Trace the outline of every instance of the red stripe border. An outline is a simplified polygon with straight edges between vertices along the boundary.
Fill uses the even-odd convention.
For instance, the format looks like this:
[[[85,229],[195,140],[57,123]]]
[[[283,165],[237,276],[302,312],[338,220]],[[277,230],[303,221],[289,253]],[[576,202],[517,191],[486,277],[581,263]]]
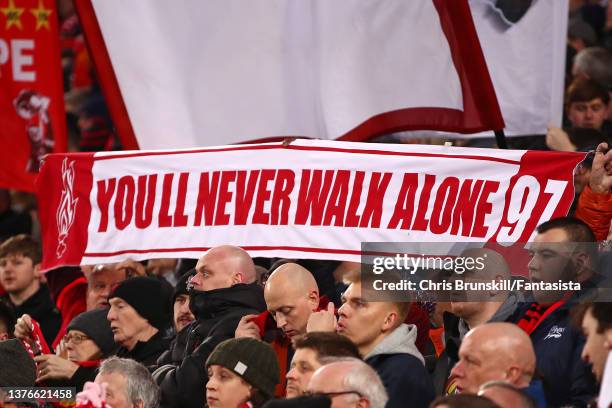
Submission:
[[[185,252],[192,252],[196,251],[200,252],[209,250],[212,247],[187,247],[185,248],[160,248],[144,250],[146,249],[133,249],[110,252],[87,252],[82,255],[85,257],[106,257],[131,253],[135,254],[152,253]],[[336,254],[344,254],[361,255],[362,251],[358,250],[319,248],[305,247],[283,246],[245,246],[237,245],[241,248],[248,251],[287,250],[305,252],[314,252]]]
[[[241,146],[240,145],[221,148],[208,148],[189,150],[163,151],[138,152],[123,154],[114,154],[95,156],[93,161],[98,161],[139,157],[202,153],[209,153],[235,151],[258,150],[279,150],[284,149],[302,151],[322,151],[352,154],[364,154],[388,156],[417,157],[423,157],[461,159],[488,161],[516,165],[520,165],[522,161],[502,158],[470,155],[410,152],[403,152],[372,149],[359,149],[292,145],[273,145]]]

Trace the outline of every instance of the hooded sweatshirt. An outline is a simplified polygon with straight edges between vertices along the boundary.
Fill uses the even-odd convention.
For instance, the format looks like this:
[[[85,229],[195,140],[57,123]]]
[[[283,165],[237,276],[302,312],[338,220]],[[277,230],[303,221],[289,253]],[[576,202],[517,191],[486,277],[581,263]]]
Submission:
[[[379,375],[387,391],[389,398],[386,408],[396,408],[405,407],[409,400],[411,407],[428,407],[430,402],[434,399],[434,388],[430,377],[424,365],[424,358],[415,345],[417,334],[417,329],[415,325],[402,324],[381,341],[364,359]]]

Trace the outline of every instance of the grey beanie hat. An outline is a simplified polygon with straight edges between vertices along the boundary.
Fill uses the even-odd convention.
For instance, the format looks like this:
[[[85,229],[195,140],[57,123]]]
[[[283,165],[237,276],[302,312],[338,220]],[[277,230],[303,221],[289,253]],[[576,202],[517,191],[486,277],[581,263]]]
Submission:
[[[108,308],[96,309],[81,313],[71,320],[67,328],[67,332],[74,330],[79,330],[89,337],[100,349],[105,357],[111,355],[117,348],[113,338],[113,334],[110,326],[110,322],[107,320]]]
[[[36,366],[34,361],[18,339],[9,339],[11,340],[0,341],[0,387],[31,387],[35,386],[36,372]]]

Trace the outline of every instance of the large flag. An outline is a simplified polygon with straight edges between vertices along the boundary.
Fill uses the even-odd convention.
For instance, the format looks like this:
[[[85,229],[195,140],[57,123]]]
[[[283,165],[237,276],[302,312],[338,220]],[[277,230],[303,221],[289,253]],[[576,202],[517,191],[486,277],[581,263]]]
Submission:
[[[56,4],[55,0],[0,0],[0,146],[0,187],[10,188],[25,191],[34,191],[34,181],[39,169],[41,159],[48,153],[66,151],[66,133]]]
[[[530,0],[524,1],[470,0],[470,6],[485,57],[506,126],[505,131],[506,136],[545,134],[549,123],[561,127],[563,111],[566,48],[567,40],[568,0]]]
[[[223,244],[240,245],[254,256],[350,260],[360,261],[361,242],[484,242],[499,244],[529,241],[537,225],[549,219],[566,214],[573,200],[573,170],[585,154],[572,153],[479,149],[432,146],[370,144],[350,142],[297,140],[290,144],[276,143],[237,145],[186,150],[114,152],[51,155],[45,161],[38,183],[40,217],[43,234],[43,270],[65,265],[93,264],[118,261],[126,258],[143,259],[162,257],[198,257],[208,248]]]
[[[504,125],[475,30],[467,0],[298,0],[214,0],[210,1],[188,0],[84,0],[76,2],[113,118],[125,145],[132,148],[155,149],[227,144],[257,139],[292,136],[359,141],[393,131],[423,129],[465,133],[502,129]]]

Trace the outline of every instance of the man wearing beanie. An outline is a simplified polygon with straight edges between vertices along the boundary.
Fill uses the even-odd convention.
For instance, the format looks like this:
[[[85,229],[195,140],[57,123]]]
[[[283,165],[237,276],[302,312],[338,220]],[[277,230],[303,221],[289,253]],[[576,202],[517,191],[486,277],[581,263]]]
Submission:
[[[158,358],[157,363],[160,367],[164,365],[172,364],[177,365],[182,361],[184,352],[187,342],[187,338],[189,334],[189,327],[195,318],[189,307],[190,303],[187,287],[188,280],[195,274],[195,269],[191,269],[180,277],[175,287],[172,301],[173,307],[173,323],[175,335],[170,344],[170,349],[166,351]]]
[[[114,289],[109,297],[110,308],[107,316],[113,333],[115,343],[120,346],[116,356],[130,358],[147,366],[154,365],[160,354],[166,350],[169,344],[168,340],[163,336],[170,322],[169,312],[170,308],[170,292],[160,279],[140,276],[130,278],[122,282]]]
[[[258,340],[250,338],[239,338],[223,341],[217,346],[207,359],[206,364],[209,379],[206,385],[206,396],[207,406],[213,408],[234,408],[246,406],[260,407],[273,396],[275,387],[280,379],[280,368],[274,351],[269,345]],[[239,377],[244,381],[235,381]]]
[[[237,325],[243,315],[261,313],[265,308],[262,288],[255,281],[255,268],[251,257],[241,248],[226,245],[210,249],[200,258],[196,266],[196,272],[189,282],[190,306],[196,320],[184,330],[188,330],[187,343],[184,348],[178,343],[171,353],[184,356],[178,365],[161,367],[153,373],[162,390],[162,398],[161,405],[165,408],[201,408],[204,404],[204,389],[206,381],[205,362],[216,346],[222,341],[233,338]]]

